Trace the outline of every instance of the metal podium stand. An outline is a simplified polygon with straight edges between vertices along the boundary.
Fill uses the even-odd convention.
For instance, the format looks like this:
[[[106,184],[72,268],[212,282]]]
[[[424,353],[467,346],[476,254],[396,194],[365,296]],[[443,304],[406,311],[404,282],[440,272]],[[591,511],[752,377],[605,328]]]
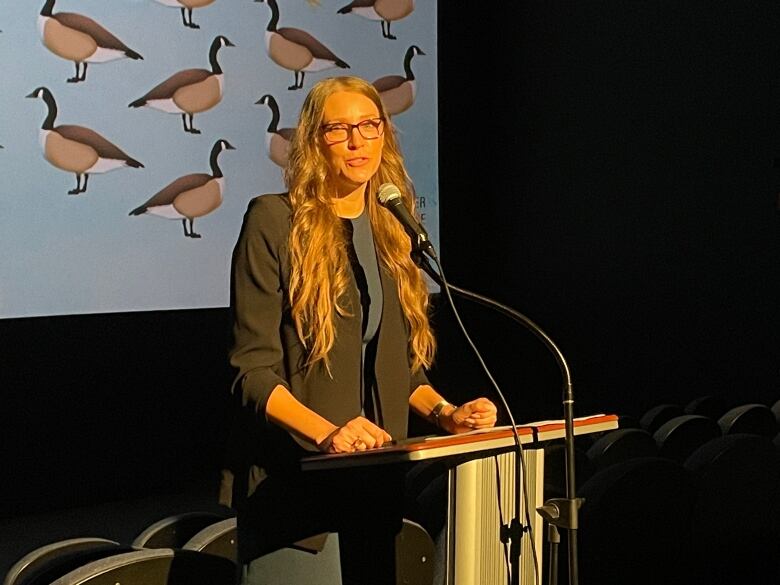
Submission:
[[[449,470],[447,540],[447,585],[504,585],[508,583],[507,564],[500,536],[501,517],[506,524],[514,515],[515,441],[510,427],[500,428],[458,435],[412,438],[378,449],[348,454],[314,455],[301,461],[303,471],[421,461],[445,457],[457,459],[457,463]],[[529,514],[532,523],[533,547],[528,532],[523,535],[520,584],[528,585],[536,584],[533,552],[535,548],[538,568],[541,572],[543,520],[534,510],[544,503],[544,443],[564,437],[564,421],[556,420],[535,422],[518,426],[526,466]],[[618,428],[617,415],[596,415],[574,419],[575,436],[612,430]],[[521,517],[524,524],[525,510],[521,510]],[[500,512],[498,503],[499,486],[500,481]]]

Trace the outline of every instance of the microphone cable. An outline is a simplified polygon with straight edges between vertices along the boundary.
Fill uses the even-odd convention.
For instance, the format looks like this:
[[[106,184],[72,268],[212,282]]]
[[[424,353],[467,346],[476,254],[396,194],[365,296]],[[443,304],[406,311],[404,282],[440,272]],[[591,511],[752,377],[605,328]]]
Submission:
[[[419,265],[435,280],[441,279],[440,284],[444,290],[457,322],[468,343],[495,390],[508,416],[512,429],[520,465],[515,464],[515,517],[520,518],[520,502],[521,496],[524,504],[526,527],[518,526],[521,531],[517,546],[522,547],[522,532],[528,532],[531,544],[534,567],[535,581],[540,585],[541,581],[536,545],[529,510],[527,475],[524,453],[515,421],[504,395],[470,336],[458,312],[441,264],[432,246],[429,246],[425,251],[434,261],[438,270],[436,274],[421,252],[413,252],[413,256],[417,257]],[[521,471],[521,482],[517,479],[518,471]],[[511,570],[507,576],[512,579]],[[519,583],[519,575],[517,575],[516,583]],[[500,501],[499,502],[499,514],[501,514]]]
[[[404,204],[400,190],[394,183],[383,183],[377,193],[377,198],[382,206],[390,212],[401,225],[411,238],[411,258],[436,281],[443,287],[458,324],[468,343],[494,388],[509,418],[517,451],[515,462],[515,494],[514,515],[509,525],[504,525],[501,519],[500,539],[503,544],[510,540],[516,553],[511,557],[518,560],[517,574],[512,573],[508,575],[511,584],[520,582],[520,569],[519,562],[522,552],[522,540],[524,532],[528,532],[530,537],[536,580],[540,584],[539,564],[529,509],[526,466],[522,445],[514,418],[503,393],[494,378],[464,325],[455,304],[441,264],[424,228]],[[521,522],[521,499],[524,504],[526,524],[524,528]],[[437,274],[426,260],[426,255],[434,260],[438,269]],[[499,515],[501,510],[499,501]]]

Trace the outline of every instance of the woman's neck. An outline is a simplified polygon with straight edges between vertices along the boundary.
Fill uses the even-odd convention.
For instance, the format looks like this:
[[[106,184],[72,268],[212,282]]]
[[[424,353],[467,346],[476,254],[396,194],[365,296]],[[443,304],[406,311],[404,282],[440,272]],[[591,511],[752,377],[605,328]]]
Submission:
[[[365,193],[366,185],[363,184],[355,190],[343,196],[333,198],[334,211],[338,217],[349,219],[353,219],[358,217],[362,214],[365,207]]]

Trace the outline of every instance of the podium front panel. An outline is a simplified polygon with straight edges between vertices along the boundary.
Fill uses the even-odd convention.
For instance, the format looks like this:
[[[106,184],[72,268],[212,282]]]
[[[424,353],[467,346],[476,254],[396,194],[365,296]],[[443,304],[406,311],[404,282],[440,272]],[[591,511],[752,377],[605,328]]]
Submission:
[[[452,469],[449,476],[449,516],[447,526],[447,585],[504,585],[509,582],[509,545],[501,542],[501,526],[508,524],[514,516],[515,500],[515,452],[508,452],[463,463]],[[523,534],[520,563],[520,585],[536,584],[536,568],[541,571],[543,521],[535,509],[543,504],[544,450],[525,448],[523,452],[526,473],[525,484],[526,497],[521,498],[521,523],[526,526],[526,504],[531,518],[531,530]]]
[[[301,462],[302,470],[333,469],[360,466],[385,465],[442,458],[454,461],[448,477],[447,567],[446,585],[505,585],[508,581],[509,550],[505,551],[500,539],[500,526],[510,522],[514,514],[515,441],[512,431],[505,427],[491,430],[444,437],[424,437],[406,440],[378,449],[355,453],[334,455],[312,455]],[[544,504],[544,445],[550,441],[565,438],[564,420],[551,420],[531,423],[518,427],[519,439],[524,446],[526,502],[525,497],[521,499],[521,524],[526,525],[525,506],[529,510],[531,531],[523,534],[520,563],[520,585],[533,585],[541,581],[544,520],[535,510]],[[598,414],[574,419],[574,435],[580,435],[610,431],[618,428],[618,416]]]

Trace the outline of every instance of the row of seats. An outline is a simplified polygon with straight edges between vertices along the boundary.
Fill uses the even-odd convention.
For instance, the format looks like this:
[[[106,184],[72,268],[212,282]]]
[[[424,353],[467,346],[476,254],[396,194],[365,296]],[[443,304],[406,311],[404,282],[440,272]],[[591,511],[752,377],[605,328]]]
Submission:
[[[762,404],[744,404],[727,410],[718,399],[709,396],[695,399],[685,407],[673,404],[662,404],[654,406],[640,416],[619,415],[619,429],[611,432],[577,438],[576,455],[576,473],[581,484],[597,471],[636,457],[662,457],[682,463],[698,448],[711,439],[734,434],[750,434],[769,438],[780,450],[780,399],[772,407]],[[565,450],[562,442],[556,442],[547,446],[545,456],[547,462],[545,466],[546,494],[560,497],[565,491]]]
[[[20,559],[6,574],[3,585],[166,585],[233,585],[238,582],[242,568],[237,563],[236,518],[209,512],[192,512],[168,516],[148,526],[128,546],[108,539],[87,537],[62,540],[33,550]],[[418,524],[405,519],[397,539],[397,583],[407,585],[432,585],[434,544],[427,531]],[[310,555],[297,558],[315,571],[325,566]],[[304,546],[308,541],[302,541],[295,549],[313,553],[321,552],[322,546]],[[261,582],[286,582],[285,575],[261,575]],[[333,582],[339,578],[337,571],[326,577],[324,582]]]
[[[737,434],[750,434],[765,437],[778,443],[779,424],[770,408],[761,404],[747,404],[732,408],[716,419],[702,414],[687,413],[675,405],[663,404],[650,409],[640,418],[638,426],[630,427],[631,417],[621,417],[620,432],[599,438],[588,450],[588,457],[601,469],[631,454],[648,456],[656,455],[682,462],[697,448],[712,439],[722,436]]]
[[[693,401],[685,408],[667,404],[655,406],[638,417],[621,416],[620,429],[577,441],[576,460],[578,495],[586,500],[580,512],[579,542],[580,570],[583,582],[613,584],[734,582],[746,585],[780,581],[780,445],[777,438],[780,425],[780,400],[772,406],[748,404],[728,409],[707,397]],[[555,444],[546,449],[545,495],[562,495],[565,485],[563,444]],[[565,576],[566,566],[563,562],[558,570]]]
[[[639,420],[639,426],[653,433],[670,420],[684,415],[695,416],[701,416],[717,422],[723,434],[740,433],[756,434],[773,438],[777,435],[780,422],[780,399],[771,407],[766,405],[753,403],[740,405],[727,410],[723,406],[721,401],[714,397],[707,396],[694,399],[684,408],[676,404],[661,404],[648,409]],[[623,426],[636,426],[629,417],[624,417]]]
[[[776,447],[780,401],[772,406],[749,404],[726,410],[715,400],[705,396],[682,407],[669,404],[657,405],[638,417],[623,415],[618,430],[579,439],[576,464],[581,496],[587,501],[581,512],[580,545],[581,572],[587,582],[614,583],[704,582],[705,576],[714,582],[726,577],[747,584],[750,570],[780,571],[780,565],[770,560],[780,558],[780,453]],[[101,538],[75,538],[52,543],[29,552],[9,570],[2,585],[98,585],[119,583],[153,585],[229,585],[237,582],[235,518],[209,512],[196,512],[163,518],[142,531],[129,545]],[[399,583],[429,584],[433,543],[425,530],[407,520],[399,538]],[[559,443],[546,448],[545,496],[564,495],[564,446]]]
[[[747,434],[735,434],[709,439],[682,462],[662,457],[640,456],[620,462],[600,470],[586,480],[578,494],[586,500],[581,515],[581,557],[588,582],[610,583],[733,582],[747,583],[780,582],[780,504],[780,453],[765,437]],[[770,572],[774,579],[766,582],[764,571]]]
[[[85,537],[62,540],[33,550],[17,561],[6,574],[3,585],[98,585],[104,584],[183,585],[234,585],[237,581],[235,519],[212,513],[198,512],[167,517],[149,526],[129,545],[102,538]]]

